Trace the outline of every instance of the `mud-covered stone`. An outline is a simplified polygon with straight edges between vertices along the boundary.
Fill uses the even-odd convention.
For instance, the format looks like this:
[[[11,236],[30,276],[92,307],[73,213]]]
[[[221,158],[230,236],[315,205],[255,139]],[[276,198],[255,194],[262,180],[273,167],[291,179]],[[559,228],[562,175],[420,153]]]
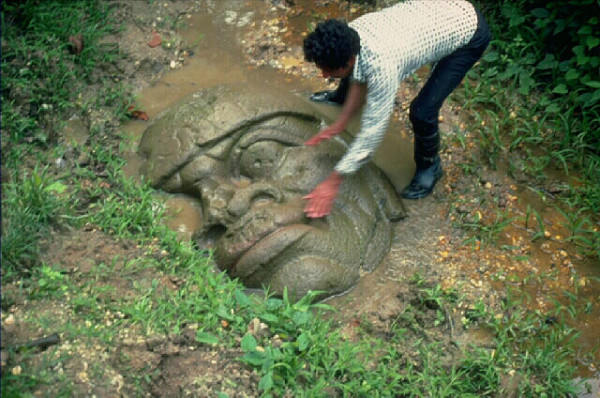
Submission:
[[[144,159],[141,171],[154,187],[173,193],[184,193],[198,198],[202,202],[203,226],[194,235],[201,248],[210,248],[209,242],[214,242],[215,258],[219,268],[238,278],[250,289],[270,286],[270,290],[281,294],[286,287],[291,295],[298,298],[310,291],[323,291],[322,297],[347,291],[356,283],[362,271],[372,271],[389,251],[391,236],[390,222],[405,217],[404,207],[388,180],[380,170],[370,164],[344,180],[330,216],[322,219],[308,219],[303,212],[306,201],[301,198],[328,176],[345,151],[346,143],[340,139],[333,139],[312,148],[302,144],[329,121],[306,100],[288,93],[271,92],[265,88],[221,86],[198,91],[161,115],[146,129],[138,151]]]

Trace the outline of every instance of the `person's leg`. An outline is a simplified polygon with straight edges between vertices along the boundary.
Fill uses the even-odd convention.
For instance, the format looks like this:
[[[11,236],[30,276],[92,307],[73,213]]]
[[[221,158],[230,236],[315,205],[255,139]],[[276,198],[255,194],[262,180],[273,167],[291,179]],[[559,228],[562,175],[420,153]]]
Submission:
[[[415,141],[414,157],[417,168],[416,173],[411,182],[404,190],[402,194],[404,198],[411,199],[423,198],[431,193],[436,182],[441,178],[442,172],[441,163],[438,154],[440,143],[438,124],[439,112],[444,101],[460,83],[467,72],[482,55],[490,40],[489,30],[482,16],[478,13],[479,18],[478,27],[471,41],[467,44],[441,60],[436,64],[428,80],[410,106],[409,117],[413,126]]]
[[[308,98],[314,102],[327,103],[333,105],[341,105],[344,103],[349,86],[350,77],[341,79],[339,84],[336,90],[330,91],[320,91],[313,94]]]

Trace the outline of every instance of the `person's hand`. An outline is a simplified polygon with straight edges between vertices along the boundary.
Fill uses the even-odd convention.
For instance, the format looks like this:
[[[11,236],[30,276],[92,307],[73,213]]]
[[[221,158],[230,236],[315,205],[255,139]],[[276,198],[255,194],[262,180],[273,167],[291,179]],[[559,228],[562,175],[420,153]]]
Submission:
[[[304,211],[309,218],[318,218],[329,215],[334,201],[339,190],[339,187],[343,180],[343,177],[334,171],[329,177],[320,184],[309,194],[303,197],[303,199],[308,199],[308,202],[304,209]]]
[[[329,139],[341,133],[344,130],[339,125],[334,123],[320,131],[320,132],[305,142],[305,145],[310,146],[314,146],[318,145],[321,141]]]

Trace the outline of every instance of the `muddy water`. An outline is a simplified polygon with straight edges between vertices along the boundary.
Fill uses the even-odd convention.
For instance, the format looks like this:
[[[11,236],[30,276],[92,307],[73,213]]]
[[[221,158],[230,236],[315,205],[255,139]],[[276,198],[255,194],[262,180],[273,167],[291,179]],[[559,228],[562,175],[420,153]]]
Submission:
[[[241,34],[249,25],[251,20],[260,20],[265,4],[254,1],[251,6],[239,1],[232,0],[216,2],[211,13],[193,15],[187,21],[188,27],[180,32],[185,43],[197,43],[193,56],[186,59],[184,66],[170,71],[151,86],[140,93],[136,101],[137,107],[145,111],[151,120],[181,99],[197,90],[222,84],[239,84],[248,83],[276,87],[282,96],[295,95],[307,96],[311,92],[320,87],[318,83],[298,78],[292,79],[267,67],[256,68],[247,64],[244,60],[240,46]],[[398,190],[407,185],[414,170],[412,159],[412,145],[400,125],[393,123],[390,134],[385,138],[380,150],[375,157],[375,163],[388,174],[393,184]],[[168,222],[169,226],[180,233],[186,239],[201,222],[198,204],[194,199],[179,195],[169,200],[169,215],[173,216]],[[132,121],[124,126],[124,131],[138,140],[149,123],[144,121]],[[126,175],[136,176],[140,161],[135,152],[127,153]],[[314,104],[319,111],[333,118],[339,113],[339,108]],[[350,132],[357,132],[360,122],[356,117],[349,125]],[[309,14],[302,18],[310,18]]]
[[[217,1],[211,13],[193,15],[188,21],[189,27],[180,33],[187,43],[197,43],[192,57],[187,58],[183,67],[170,71],[153,85],[140,93],[137,103],[152,119],[182,98],[199,89],[220,84],[232,84],[249,82],[277,87],[283,95],[306,95],[322,86],[319,82],[287,77],[271,68],[255,68],[245,63],[239,43],[244,29],[248,29],[248,19],[261,20],[264,2],[252,2],[251,6],[241,0]],[[446,213],[431,198],[424,200],[406,203],[409,216],[407,220],[395,224],[395,235],[390,252],[379,267],[372,274],[364,275],[352,291],[340,297],[330,299],[328,303],[338,308],[344,314],[361,314],[379,311],[392,301],[398,281],[417,272],[436,277],[437,245],[441,236],[452,236],[451,226],[445,221]],[[410,134],[399,121],[392,120],[389,131],[373,161],[387,174],[398,191],[407,185],[414,171]],[[556,259],[550,254],[556,247],[544,247],[540,244],[532,246],[528,260],[536,264],[521,273],[524,277],[536,270],[549,273],[560,259],[562,272],[558,272],[557,286],[542,286],[532,283],[527,286],[529,296],[533,297],[532,306],[539,308],[549,304],[535,300],[551,288],[558,292],[568,286],[574,273],[578,275],[600,276],[599,267],[569,255],[570,266],[563,266],[567,258]],[[166,225],[179,233],[182,239],[190,239],[191,233],[201,225],[202,218],[198,200],[179,195],[169,197],[167,203],[169,217]],[[582,285],[580,290],[593,305],[589,313],[573,325],[582,332],[582,355],[595,347],[599,338],[600,314],[597,284]],[[549,208],[524,195],[524,203],[531,203],[543,217],[549,219],[555,241],[563,243],[566,232],[558,228],[562,221]],[[327,12],[331,15],[341,15],[347,10],[316,10],[290,17],[292,37],[300,36],[318,12]],[[125,126],[125,131],[139,139],[148,122],[134,121]],[[469,279],[471,270],[460,270],[452,273],[442,272],[440,279]],[[129,175],[136,175],[138,163],[134,153],[129,153],[126,171]],[[314,105],[334,118],[339,109],[331,107]],[[582,377],[592,377],[594,372],[584,365],[581,370]],[[350,131],[357,131],[359,122],[356,118],[350,125]],[[291,45],[300,45],[300,41],[290,40]],[[594,363],[599,363],[597,355]]]
[[[527,255],[528,267],[514,270],[516,274],[523,278],[529,278],[530,282],[523,284],[521,290],[530,308],[550,313],[556,306],[554,299],[565,308],[571,308],[578,311],[576,320],[565,314],[566,323],[578,330],[581,336],[577,350],[579,365],[579,374],[586,377],[598,377],[598,365],[600,361],[600,269],[597,259],[581,256],[574,245],[569,242],[571,231],[567,224],[565,216],[558,210],[554,203],[544,199],[537,193],[529,189],[523,189],[518,195],[527,218],[527,207],[531,208],[529,220],[525,226],[525,221],[515,222],[505,230],[505,239],[498,243],[510,246],[511,242],[510,236],[517,236],[525,228],[531,237],[534,232],[539,232],[539,224],[536,217],[532,214],[534,210],[544,222],[545,238],[534,240],[529,247]],[[543,281],[537,280],[536,275],[549,275]],[[576,293],[577,299],[571,293]]]

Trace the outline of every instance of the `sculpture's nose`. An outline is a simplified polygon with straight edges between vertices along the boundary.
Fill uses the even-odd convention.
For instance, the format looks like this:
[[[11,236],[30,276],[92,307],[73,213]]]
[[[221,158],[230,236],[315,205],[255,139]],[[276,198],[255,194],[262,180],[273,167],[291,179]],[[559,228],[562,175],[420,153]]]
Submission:
[[[229,202],[227,210],[229,214],[238,217],[244,214],[253,206],[257,204],[267,204],[273,202],[280,202],[282,199],[282,194],[280,190],[269,182],[258,182],[237,191],[235,193]]]

